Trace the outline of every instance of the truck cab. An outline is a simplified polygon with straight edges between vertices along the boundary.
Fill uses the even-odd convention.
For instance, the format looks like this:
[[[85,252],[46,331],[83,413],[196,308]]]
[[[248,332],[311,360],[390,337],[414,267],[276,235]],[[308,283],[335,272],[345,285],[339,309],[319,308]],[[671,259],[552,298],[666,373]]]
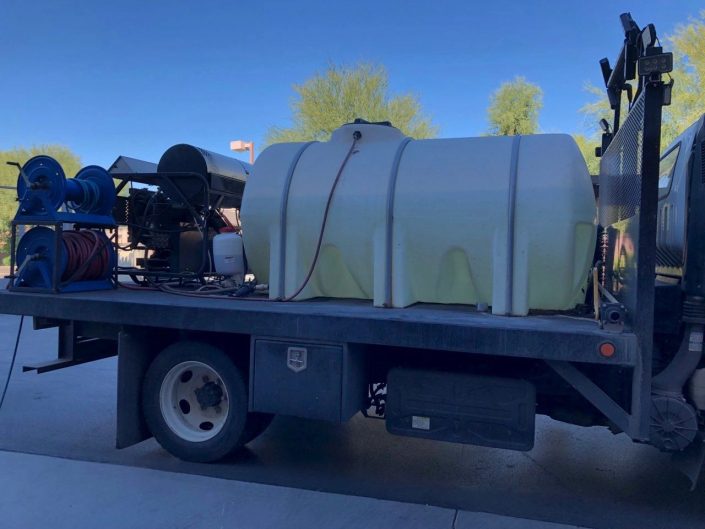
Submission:
[[[703,163],[703,155],[705,151],[705,116],[701,116],[681,134],[664,150],[660,160],[658,187],[659,191],[657,241],[657,273],[665,277],[682,277],[688,233],[686,223],[690,206],[689,201],[689,190],[693,188],[697,189],[697,184],[705,179],[705,167]]]

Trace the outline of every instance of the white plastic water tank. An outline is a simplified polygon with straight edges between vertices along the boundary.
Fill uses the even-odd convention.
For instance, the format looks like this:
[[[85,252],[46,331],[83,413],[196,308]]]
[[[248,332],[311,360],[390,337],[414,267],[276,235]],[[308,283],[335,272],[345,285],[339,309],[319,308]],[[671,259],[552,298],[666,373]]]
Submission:
[[[214,236],[212,243],[213,245],[213,260],[216,273],[231,277],[236,281],[243,282],[245,273],[244,252],[242,237],[232,229],[224,228],[221,232]]]
[[[373,299],[376,306],[405,307],[417,302],[457,304],[489,303],[494,314],[526,315],[530,309],[566,310],[581,302],[594,248],[596,208],[589,174],[584,159],[571,136],[555,134],[507,137],[410,140],[394,127],[371,124],[347,124],[336,130],[328,142],[274,144],[260,154],[246,187],[241,212],[245,248],[250,268],[261,283],[269,283],[270,299],[290,297],[302,283],[312,262],[330,188],[358,130],[361,134],[334,194],[319,256],[310,281],[296,299],[323,297]]]

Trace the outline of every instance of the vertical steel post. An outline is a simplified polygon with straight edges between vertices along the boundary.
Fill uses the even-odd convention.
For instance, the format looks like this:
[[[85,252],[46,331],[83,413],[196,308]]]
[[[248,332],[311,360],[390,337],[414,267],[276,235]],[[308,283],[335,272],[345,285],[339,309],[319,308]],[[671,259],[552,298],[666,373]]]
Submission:
[[[658,185],[663,96],[663,85],[660,74],[655,74],[645,80],[644,93],[645,102],[641,159],[641,180],[638,236],[639,252],[636,283],[637,291],[638,309],[633,316],[633,329],[638,338],[640,350],[640,364],[634,371],[632,406],[631,412],[636,424],[635,429],[639,438],[648,440],[651,404],[652,357],[655,297],[656,240],[658,205]]]
[[[14,220],[11,223],[10,253],[10,278],[9,287],[10,289],[15,286],[16,278],[15,276],[16,272],[16,263],[15,256],[17,244],[17,225]]]
[[[63,222],[56,222],[54,225],[54,240],[55,244],[54,251],[54,260],[52,268],[52,283],[51,288],[54,293],[59,293],[61,289],[61,268],[63,245]]]

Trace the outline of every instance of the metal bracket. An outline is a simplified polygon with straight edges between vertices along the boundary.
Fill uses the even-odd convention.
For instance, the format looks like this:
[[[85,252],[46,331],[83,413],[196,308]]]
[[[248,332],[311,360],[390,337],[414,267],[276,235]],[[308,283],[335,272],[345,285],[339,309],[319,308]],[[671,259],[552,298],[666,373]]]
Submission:
[[[621,430],[628,434],[632,439],[640,438],[638,425],[635,420],[635,416],[630,414],[619,405],[597,385],[571,363],[566,361],[557,361],[547,360],[548,365],[559,375],[600,411]]]
[[[621,332],[624,328],[626,312],[625,306],[621,303],[617,302],[603,302],[600,307],[600,316],[602,328],[609,331],[614,331]]]
[[[83,338],[76,336],[73,320],[59,324],[59,337],[58,356],[56,360],[23,366],[23,372],[35,371],[39,374],[114,356],[117,354],[117,341],[103,338]]]

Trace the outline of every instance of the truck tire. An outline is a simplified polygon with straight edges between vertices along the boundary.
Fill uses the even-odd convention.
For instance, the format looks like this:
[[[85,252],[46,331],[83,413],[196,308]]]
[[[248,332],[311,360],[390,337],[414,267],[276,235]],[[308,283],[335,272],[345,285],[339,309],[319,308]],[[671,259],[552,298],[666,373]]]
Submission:
[[[183,460],[195,462],[211,462],[216,461],[237,450],[250,440],[256,421],[248,421],[248,394],[244,374],[223,351],[209,344],[198,342],[184,341],[173,344],[159,353],[147,370],[143,387],[143,410],[148,427],[161,446],[173,455]]]

